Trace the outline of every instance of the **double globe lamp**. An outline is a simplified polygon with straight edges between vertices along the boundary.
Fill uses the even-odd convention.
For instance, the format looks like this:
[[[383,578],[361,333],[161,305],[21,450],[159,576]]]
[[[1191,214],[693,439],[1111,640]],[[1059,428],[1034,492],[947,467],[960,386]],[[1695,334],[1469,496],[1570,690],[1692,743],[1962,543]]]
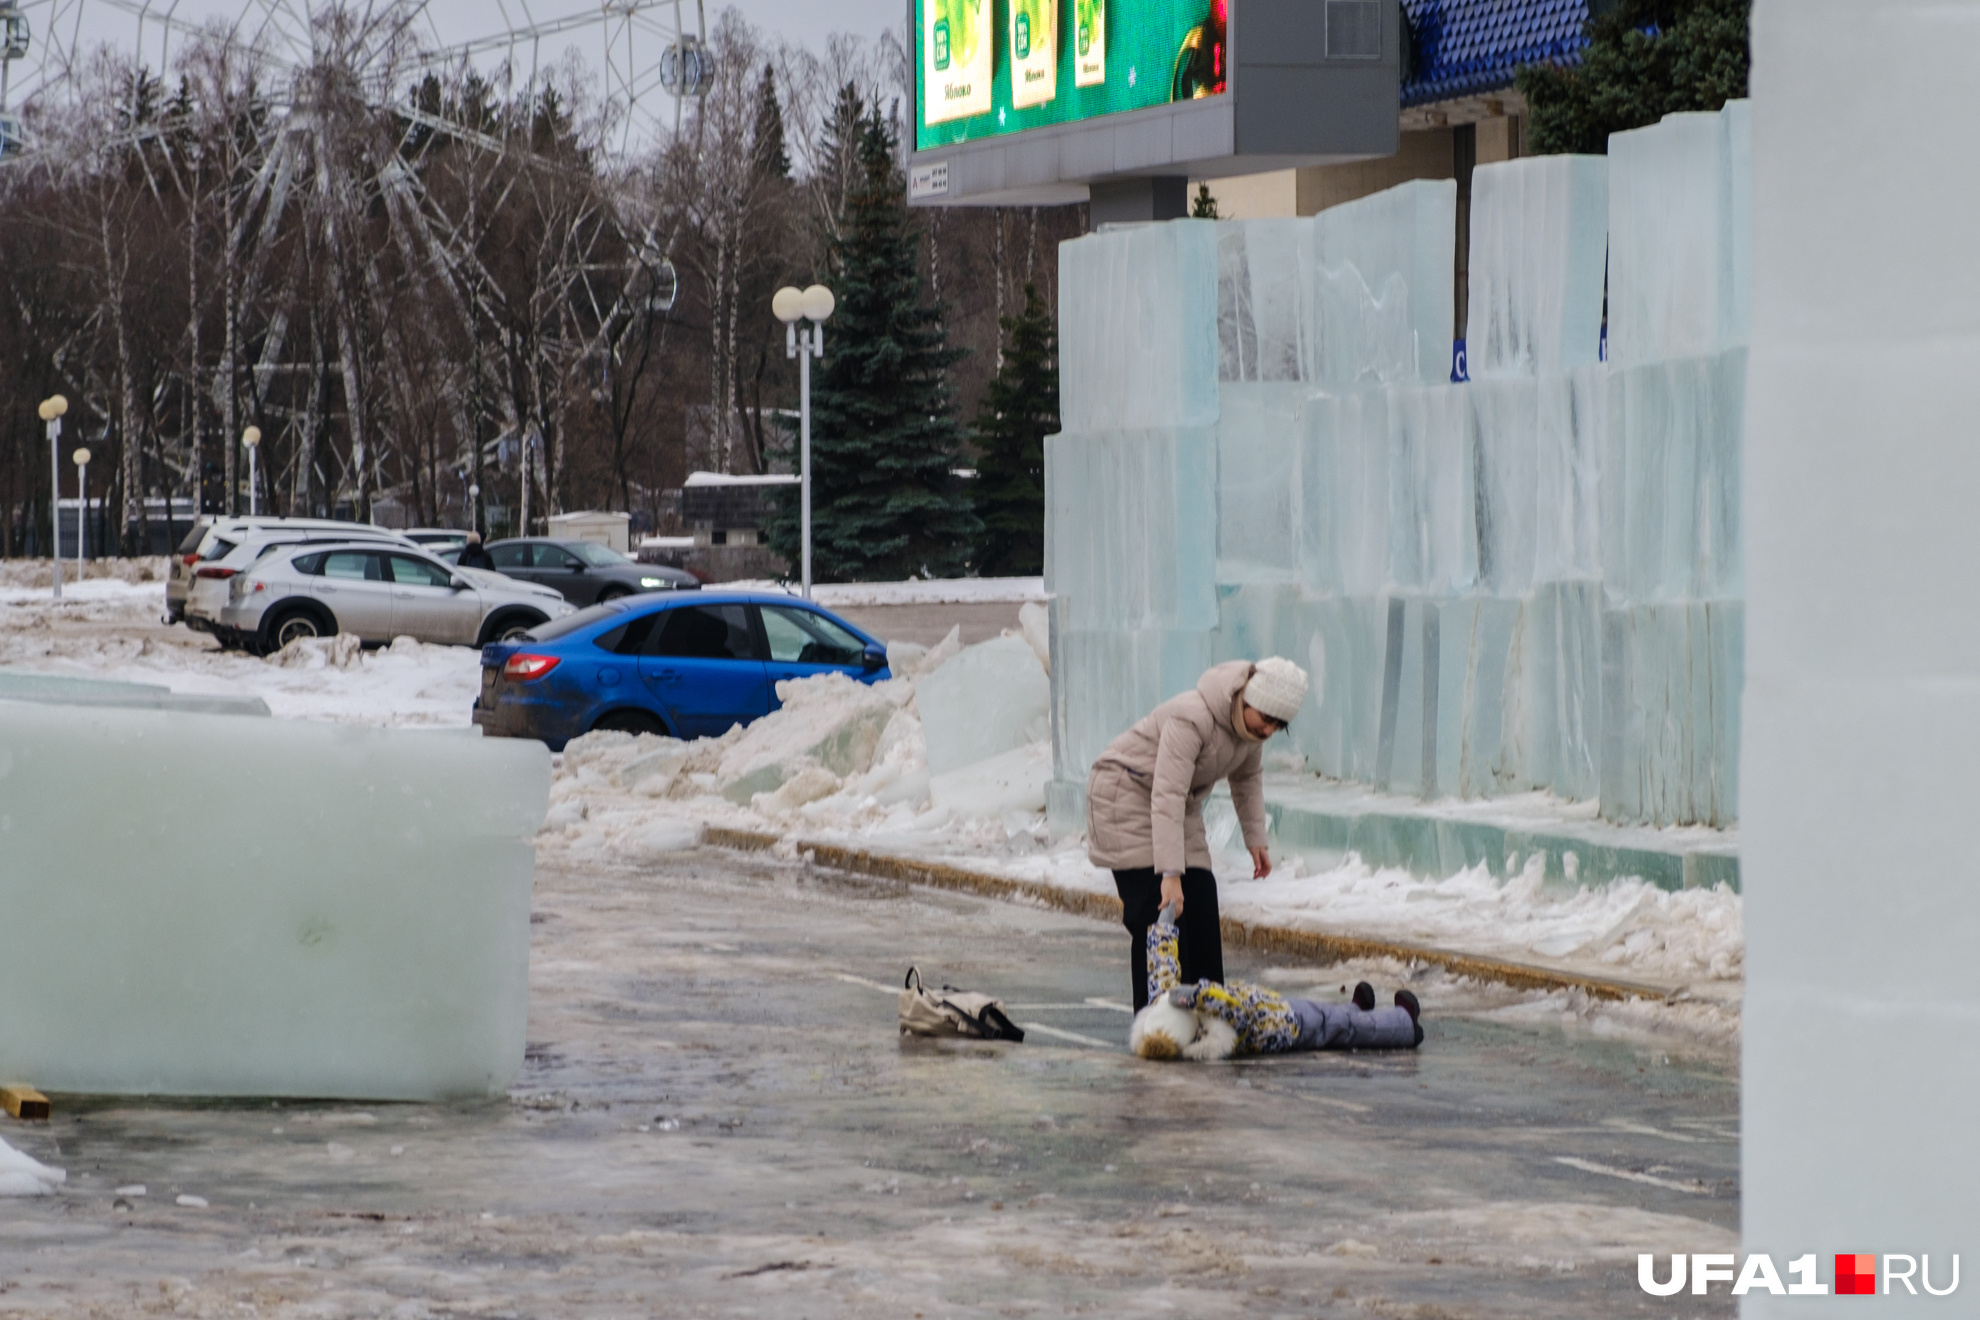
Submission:
[[[796,357],[800,365],[800,493],[801,515],[801,577],[803,597],[808,600],[812,594],[812,557],[809,372],[811,358],[822,358],[823,323],[830,318],[836,305],[833,293],[823,285],[813,285],[803,290],[788,286],[777,291],[772,300],[773,314],[787,326],[787,357]],[[810,323],[801,329],[797,324],[800,319]]]

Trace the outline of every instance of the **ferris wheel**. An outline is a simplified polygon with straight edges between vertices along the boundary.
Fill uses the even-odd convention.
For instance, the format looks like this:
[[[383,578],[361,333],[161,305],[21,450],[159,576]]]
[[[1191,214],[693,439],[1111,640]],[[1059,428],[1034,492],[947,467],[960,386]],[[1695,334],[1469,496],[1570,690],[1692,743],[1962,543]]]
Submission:
[[[322,61],[326,41],[337,41],[369,92],[383,102],[404,98],[408,88],[391,82],[428,71],[469,66],[505,78],[512,88],[527,90],[541,85],[564,50],[577,50],[597,79],[597,92],[614,128],[609,144],[625,154],[680,128],[684,104],[707,91],[713,72],[706,42],[705,0],[594,0],[593,4],[560,5],[553,0],[493,0],[491,30],[465,40],[442,30],[429,0],[0,0],[0,158],[33,150],[31,111],[37,102],[60,100],[104,45],[124,52],[159,75],[169,74],[179,53],[194,40],[222,33],[229,44],[253,53],[287,89],[293,108],[297,75]],[[467,127],[436,120],[426,126],[443,132]],[[274,102],[280,106],[286,89],[272,88]]]

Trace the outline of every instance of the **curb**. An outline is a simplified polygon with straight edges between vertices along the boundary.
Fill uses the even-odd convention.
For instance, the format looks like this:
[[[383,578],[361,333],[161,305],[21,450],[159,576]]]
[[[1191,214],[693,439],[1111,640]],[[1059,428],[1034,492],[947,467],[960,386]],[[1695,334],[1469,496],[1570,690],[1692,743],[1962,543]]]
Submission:
[[[1454,974],[1531,990],[1579,990],[1593,998],[1615,1001],[1637,999],[1668,1000],[1675,991],[1638,983],[1590,976],[1449,950],[1362,937],[1257,924],[1226,917],[1220,922],[1226,944],[1304,958],[1323,963],[1359,958],[1385,958],[1440,967]],[[788,842],[815,864],[846,872],[1005,900],[1020,900],[1100,920],[1119,921],[1122,903],[1113,896],[1064,889],[1040,882],[986,874],[944,864],[730,828],[708,826],[702,831],[704,844],[742,851],[767,851]]]

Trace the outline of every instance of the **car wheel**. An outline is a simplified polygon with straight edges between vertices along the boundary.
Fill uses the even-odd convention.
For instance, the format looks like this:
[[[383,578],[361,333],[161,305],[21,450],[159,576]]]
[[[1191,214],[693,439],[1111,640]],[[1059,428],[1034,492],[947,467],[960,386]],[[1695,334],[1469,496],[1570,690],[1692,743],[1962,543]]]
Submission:
[[[545,621],[543,616],[525,612],[518,612],[499,615],[484,628],[480,645],[486,645],[497,642],[508,642],[522,640],[527,632]]]
[[[620,587],[603,589],[597,597],[595,603],[601,604],[633,594],[629,589]]]
[[[638,734],[665,736],[667,731],[662,723],[651,714],[636,710],[618,710],[607,713],[594,723],[592,731],[617,731]]]
[[[278,616],[267,629],[267,651],[272,654],[294,641],[331,635],[332,631],[312,610],[296,609]]]

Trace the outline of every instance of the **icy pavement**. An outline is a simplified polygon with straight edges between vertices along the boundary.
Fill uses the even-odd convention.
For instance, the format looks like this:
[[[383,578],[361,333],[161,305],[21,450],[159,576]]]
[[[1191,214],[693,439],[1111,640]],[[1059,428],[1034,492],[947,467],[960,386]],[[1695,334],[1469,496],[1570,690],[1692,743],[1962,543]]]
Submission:
[[[840,678],[787,686],[788,708],[740,733],[688,745],[607,733],[576,741],[559,763],[541,856],[574,864],[645,863],[692,844],[710,823],[846,845],[1110,895],[1112,879],[1086,862],[1082,839],[1050,836],[1041,809],[1052,756],[1036,704],[1037,672],[998,677],[1047,657],[1043,606],[1025,601],[1011,638],[968,651],[987,673],[957,694],[923,682],[959,650],[960,642],[897,648],[902,678],[873,689]],[[1584,888],[1544,884],[1533,870],[1501,882],[1480,867],[1433,880],[1361,863],[1281,854],[1273,877],[1253,882],[1227,805],[1211,804],[1224,912],[1253,923],[1366,935],[1671,987],[1674,1001],[1607,1010],[1611,1023],[1723,1050],[1737,1041],[1743,970],[1742,900],[1725,888],[1669,892],[1633,879]],[[280,664],[220,651],[208,637],[158,623],[163,597],[161,560],[114,564],[122,576],[69,586],[66,605],[47,603],[45,565],[35,581],[0,574],[0,668],[167,684],[179,692],[261,695],[276,716],[402,726],[465,726],[476,692],[477,656],[470,648],[422,646],[406,638],[384,651],[361,652],[342,639],[312,643]],[[960,593],[1022,598],[1036,578],[951,583],[857,584],[818,590],[881,600]],[[951,729],[957,711],[1002,726],[997,739]],[[926,714],[937,697],[948,703],[932,758]],[[942,775],[932,768],[993,748],[1010,749]]]
[[[1737,1087],[1726,1062],[1600,1037],[1570,1006],[1427,975],[1411,982],[1426,1004],[1426,1046],[1403,1055],[1310,1055],[1206,1067],[1141,1063],[1124,1055],[1125,933],[1088,919],[811,872],[801,865],[699,850],[644,867],[545,864],[537,888],[529,1059],[507,1102],[466,1107],[58,1102],[50,1125],[4,1124],[7,1140],[69,1177],[54,1193],[0,1204],[0,1315],[517,1316],[930,1316],[1057,1315],[1582,1317],[1636,1310],[1635,1253],[1736,1249]],[[998,993],[1034,1031],[1022,1046],[900,1042],[890,992],[910,960],[937,978]],[[1391,989],[1391,968],[1271,969],[1238,958],[1231,971],[1330,996],[1362,974]],[[1722,1288],[1684,1313],[1732,1315]]]

